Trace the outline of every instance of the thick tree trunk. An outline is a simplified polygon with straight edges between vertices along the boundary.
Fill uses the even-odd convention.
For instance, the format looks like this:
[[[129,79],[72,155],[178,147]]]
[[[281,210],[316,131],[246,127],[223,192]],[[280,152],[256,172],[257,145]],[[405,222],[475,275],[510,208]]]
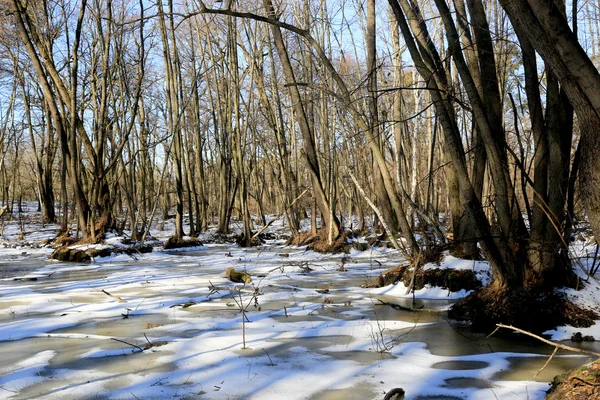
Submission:
[[[600,74],[578,42],[576,35],[572,32],[567,21],[559,8],[542,0],[500,0],[501,4],[509,16],[513,25],[529,37],[533,46],[554,73],[569,99],[577,115],[581,133],[581,160],[580,183],[581,196],[591,225],[596,238],[600,237]]]
[[[404,0],[389,0],[402,33],[417,69],[427,83],[444,133],[446,149],[451,160],[459,185],[460,200],[464,211],[461,222],[471,227],[474,237],[478,238],[483,252],[493,269],[494,285],[499,288],[518,287],[522,286],[522,270],[507,242],[494,240],[489,222],[473,189],[466,166],[465,155],[453,109],[448,100],[441,93],[449,93],[445,70],[438,54],[430,38],[425,24],[415,4],[410,5]],[[410,20],[404,16],[405,11]]]
[[[313,136],[296,82],[295,76],[279,26],[271,25],[271,31],[280,60],[282,64],[284,74],[288,83],[288,89],[290,97],[292,101],[292,107],[302,135],[304,152],[307,160],[307,167],[310,173],[314,196],[318,207],[322,215],[333,222],[332,230],[333,236],[336,239],[340,233],[340,224],[338,219],[330,208],[329,200],[321,180],[320,168]],[[271,0],[262,0],[269,16],[274,16],[275,12]]]

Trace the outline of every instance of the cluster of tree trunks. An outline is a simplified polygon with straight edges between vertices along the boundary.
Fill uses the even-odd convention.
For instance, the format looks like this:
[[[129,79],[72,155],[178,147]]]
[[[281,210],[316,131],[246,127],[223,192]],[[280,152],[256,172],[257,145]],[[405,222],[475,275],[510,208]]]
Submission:
[[[374,230],[383,230],[397,248],[416,260],[446,238],[441,227],[440,212],[448,213],[456,252],[473,260],[483,254],[493,267],[493,289],[538,290],[573,283],[568,251],[579,193],[595,235],[600,235],[600,73],[577,39],[577,7],[570,27],[565,3],[536,0],[501,0],[493,6],[480,0],[435,0],[432,5],[413,0],[388,0],[390,24],[382,28],[375,0],[355,9],[363,32],[365,53],[346,54],[333,27],[326,3],[299,2],[293,13],[269,0],[263,0],[259,12],[247,12],[243,4],[231,1],[211,9],[203,3],[179,5],[167,0],[149,6],[142,0],[116,4],[96,0],[32,2],[11,0],[1,3],[3,17],[11,28],[1,44],[12,68],[12,90],[8,110],[12,110],[17,99],[23,106],[21,126],[28,128],[37,194],[45,221],[56,221],[55,174],[60,176],[60,202],[65,230],[69,220],[64,204],[70,204],[85,239],[97,240],[106,228],[120,228],[117,216],[130,226],[134,240],[145,238],[160,206],[166,218],[175,195],[175,239],[197,234],[216,221],[219,233],[227,233],[236,210],[243,234],[240,245],[252,245],[255,214],[264,226],[269,210],[283,216],[296,235],[309,208],[315,233],[318,215],[332,244],[358,215],[360,228],[372,212]],[[515,45],[502,47],[493,33],[503,12],[510,18]],[[377,35],[387,28],[392,49],[379,49]],[[5,135],[9,130],[7,117],[0,128],[0,148],[5,149]],[[303,183],[308,186],[313,197],[297,203]],[[415,69],[403,66],[405,50]],[[506,54],[520,62],[516,67],[508,64]],[[518,68],[522,68],[523,78],[509,77]],[[10,197],[4,176],[3,200]],[[517,78],[522,91],[507,83]],[[19,158],[15,140],[13,160]],[[346,33],[355,44],[354,31]]]

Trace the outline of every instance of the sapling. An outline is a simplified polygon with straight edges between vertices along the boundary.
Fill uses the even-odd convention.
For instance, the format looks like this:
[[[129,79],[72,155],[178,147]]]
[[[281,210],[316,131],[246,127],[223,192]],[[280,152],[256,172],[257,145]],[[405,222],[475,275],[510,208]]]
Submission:
[[[260,288],[253,285],[253,290],[251,291],[244,290],[246,284],[236,287],[232,287],[230,291],[232,298],[241,312],[242,316],[242,340],[243,344],[242,349],[246,349],[246,343],[245,326],[247,318],[246,313],[247,308],[252,304],[258,311],[262,311],[258,301],[259,289]],[[244,304],[244,299],[242,296],[242,292],[250,292],[251,296],[246,304]]]

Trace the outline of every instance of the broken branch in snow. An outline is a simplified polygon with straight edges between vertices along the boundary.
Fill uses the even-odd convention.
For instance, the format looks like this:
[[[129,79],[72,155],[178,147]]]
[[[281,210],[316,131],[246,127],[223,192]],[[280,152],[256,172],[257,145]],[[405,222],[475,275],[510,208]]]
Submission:
[[[145,351],[144,350],[143,348],[133,344],[127,342],[116,338],[111,338],[111,340],[117,341],[139,350],[141,352]]]
[[[122,343],[134,348],[134,353],[136,348],[140,352],[144,352],[142,351],[147,350],[156,347],[162,346],[167,344],[170,342],[164,341],[156,341],[152,342],[148,339],[146,335],[144,334],[145,337],[148,343],[143,347],[141,347],[131,343],[115,338],[111,338],[111,340],[114,340]]]
[[[500,324],[496,324],[496,329],[487,337],[489,338],[494,334],[501,328],[511,329],[522,334],[532,337],[547,344],[554,346],[555,348],[553,352],[542,368],[533,376],[537,377],[547,366],[556,353],[559,348],[570,351],[583,354],[588,354],[600,357],[600,353],[565,345],[551,341],[527,331],[508,325]]]
[[[180,303],[171,305],[169,308],[172,308],[180,306],[183,308],[187,308],[192,306],[196,304],[198,304],[193,300],[189,300],[188,302],[184,303]]]
[[[103,289],[94,289],[90,291],[92,292],[96,292],[100,293],[100,292],[105,294],[110,297],[117,299],[118,301],[122,303],[126,303],[127,302],[120,297],[112,294]]]
[[[551,341],[539,336],[527,331],[508,325],[500,324],[496,324],[497,328],[487,337],[491,336],[501,328],[511,329],[517,332],[527,335],[550,345],[566,350],[583,354],[588,354],[600,357],[600,353],[565,345]]]
[[[547,366],[553,358],[555,354],[556,354],[559,347],[555,347],[552,353],[548,359],[542,367],[543,368],[540,368],[534,376],[535,377],[537,377]]]

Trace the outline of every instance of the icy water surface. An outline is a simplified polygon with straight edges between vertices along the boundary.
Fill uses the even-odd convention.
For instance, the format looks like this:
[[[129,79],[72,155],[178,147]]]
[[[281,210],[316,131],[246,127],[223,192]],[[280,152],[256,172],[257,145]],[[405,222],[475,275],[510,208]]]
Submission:
[[[542,398],[552,376],[584,363],[588,358],[559,354],[542,374],[533,378],[553,349],[538,342],[499,335],[489,338],[471,331],[467,326],[447,321],[445,310],[452,302],[446,298],[416,299],[377,294],[360,287],[386,269],[403,261],[390,250],[354,253],[349,256],[325,256],[276,245],[247,250],[221,244],[196,250],[181,252],[156,252],[137,260],[124,256],[96,260],[91,264],[64,264],[25,254],[0,261],[0,399],[90,398],[289,399],[377,399],[394,387],[404,387],[408,399]],[[227,266],[246,271],[253,277],[253,285],[234,284],[222,277]],[[392,304],[420,309],[414,312],[393,308]],[[240,304],[247,310],[243,319]]]

